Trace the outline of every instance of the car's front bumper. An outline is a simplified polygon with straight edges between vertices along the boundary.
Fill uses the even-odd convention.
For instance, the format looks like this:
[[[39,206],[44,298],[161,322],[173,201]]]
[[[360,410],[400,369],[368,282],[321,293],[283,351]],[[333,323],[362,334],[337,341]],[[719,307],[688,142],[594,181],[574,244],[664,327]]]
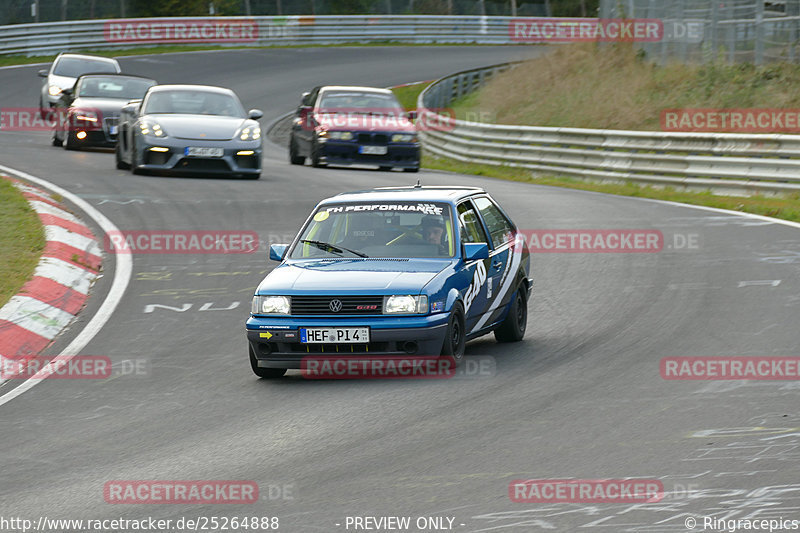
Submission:
[[[390,143],[382,146],[386,146],[386,154],[378,155],[360,153],[361,144],[354,141],[342,141],[327,139],[319,141],[319,153],[320,161],[324,163],[347,165],[358,164],[399,167],[400,168],[419,168],[420,162],[420,145],[416,143]]]
[[[251,317],[246,321],[247,338],[260,367],[275,368],[300,368],[304,357],[324,355],[347,357],[379,356],[383,355],[438,356],[443,346],[449,315],[444,312],[431,315],[421,316],[328,318],[324,317]],[[300,327],[370,327],[370,342],[358,344],[317,344],[300,342]]]
[[[234,174],[253,175],[260,174],[262,169],[262,148],[260,142],[256,143],[224,141],[203,141],[176,139],[168,137],[163,139],[145,137],[138,146],[140,163],[137,168],[143,170],[165,171],[172,173],[199,174]],[[223,149],[223,157],[188,157],[185,152],[189,146],[194,147],[211,147]],[[243,151],[252,151],[252,155],[238,155]],[[167,151],[155,151],[151,148],[167,149]]]

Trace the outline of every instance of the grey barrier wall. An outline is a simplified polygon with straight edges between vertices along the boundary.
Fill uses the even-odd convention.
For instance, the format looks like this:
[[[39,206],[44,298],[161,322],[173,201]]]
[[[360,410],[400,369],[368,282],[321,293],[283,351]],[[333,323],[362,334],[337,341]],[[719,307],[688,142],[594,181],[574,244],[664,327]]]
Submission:
[[[508,29],[512,17],[468,16],[352,16],[221,17],[198,17],[154,19],[114,19],[0,26],[0,54],[47,55],[69,50],[108,48],[126,48],[162,44],[187,44],[198,43],[215,45],[250,46],[393,42],[414,44],[439,43],[512,44]]]

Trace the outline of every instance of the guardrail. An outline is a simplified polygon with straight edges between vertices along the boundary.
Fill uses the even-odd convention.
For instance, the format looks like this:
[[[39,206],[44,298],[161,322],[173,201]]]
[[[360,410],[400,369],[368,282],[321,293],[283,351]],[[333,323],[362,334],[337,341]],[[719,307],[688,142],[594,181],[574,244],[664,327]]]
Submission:
[[[417,103],[419,119],[426,126],[418,129],[424,151],[466,162],[529,168],[539,174],[564,175],[598,180],[629,181],[644,184],[717,191],[729,194],[770,194],[800,191],[800,135],[764,134],[647,132],[637,131],[501,125],[457,120],[433,111],[446,107],[455,99],[476,89],[498,72],[514,67],[514,63],[466,71],[437,80],[421,93]]]
[[[225,46],[252,46],[394,42],[414,44],[443,43],[512,44],[508,29],[512,17],[485,16],[434,16],[408,15],[354,16],[314,16],[194,17],[162,19],[114,19],[0,26],[0,54],[38,55],[90,48],[125,48],[163,44],[188,44],[200,42]],[[218,28],[226,25],[253,28],[253,32],[233,36]],[[182,25],[183,31],[175,30]]]

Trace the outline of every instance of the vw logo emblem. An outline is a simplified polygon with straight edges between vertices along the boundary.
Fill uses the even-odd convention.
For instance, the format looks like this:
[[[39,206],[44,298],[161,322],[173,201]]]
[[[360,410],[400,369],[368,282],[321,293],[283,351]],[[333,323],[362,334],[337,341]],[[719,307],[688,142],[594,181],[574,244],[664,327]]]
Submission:
[[[339,312],[342,308],[343,304],[342,303],[339,299],[334,299],[330,301],[329,306],[330,310],[335,313]]]

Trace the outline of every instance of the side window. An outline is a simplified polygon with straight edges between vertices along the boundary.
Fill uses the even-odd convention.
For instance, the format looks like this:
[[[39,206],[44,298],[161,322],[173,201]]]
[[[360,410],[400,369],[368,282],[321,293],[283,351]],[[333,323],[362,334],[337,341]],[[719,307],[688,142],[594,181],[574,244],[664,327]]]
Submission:
[[[458,205],[457,209],[462,239],[462,243],[474,243],[489,242],[481,224],[474,209],[469,202],[464,202]]]
[[[493,247],[496,248],[509,241],[513,238],[514,227],[511,223],[491,200],[487,197],[479,197],[473,199],[490,233],[492,241]]]

